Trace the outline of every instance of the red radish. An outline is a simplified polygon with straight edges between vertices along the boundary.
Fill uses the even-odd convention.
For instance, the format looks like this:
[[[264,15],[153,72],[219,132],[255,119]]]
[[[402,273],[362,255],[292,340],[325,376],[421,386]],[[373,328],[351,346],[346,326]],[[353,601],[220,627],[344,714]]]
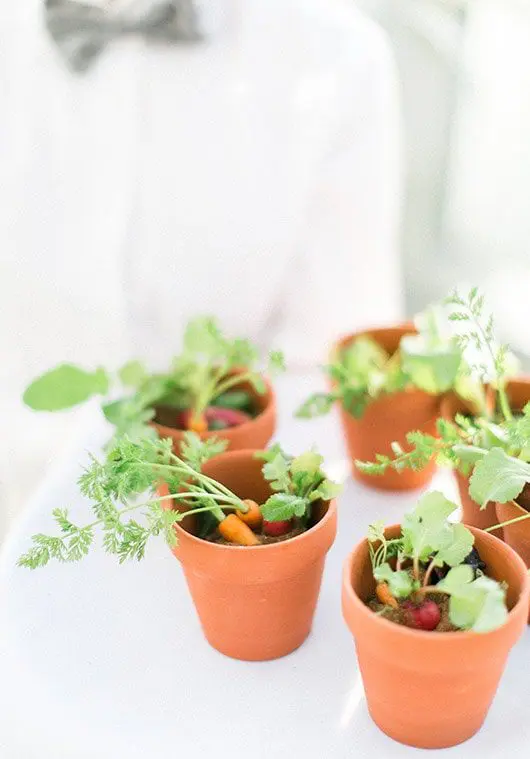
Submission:
[[[423,630],[430,631],[434,630],[440,622],[441,614],[438,605],[432,600],[425,600],[420,605],[416,605],[409,601],[402,605],[407,609],[407,622],[408,626]]]
[[[243,411],[221,407],[209,406],[205,411],[204,415],[209,423],[213,421],[222,421],[229,427],[237,426],[250,420],[251,416]]]
[[[271,521],[263,520],[263,532],[267,535],[274,537],[278,537],[287,533],[292,529],[292,520]]]

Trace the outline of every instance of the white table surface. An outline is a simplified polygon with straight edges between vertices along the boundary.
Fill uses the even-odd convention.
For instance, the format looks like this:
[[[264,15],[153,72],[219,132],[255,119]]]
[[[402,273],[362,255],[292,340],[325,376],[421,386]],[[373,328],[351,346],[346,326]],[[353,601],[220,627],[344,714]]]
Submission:
[[[77,493],[76,478],[87,449],[96,450],[105,436],[103,426],[96,421],[80,432],[78,444],[56,467],[6,541],[0,559],[0,755],[1,759],[129,759],[173,756],[185,759],[223,758],[284,759],[299,756],[311,759],[343,759],[371,757],[408,757],[421,752],[392,742],[376,728],[368,715],[350,634],[342,620],[340,608],[340,578],[343,559],[375,518],[394,523],[415,502],[416,494],[384,495],[348,481],[339,505],[339,529],[336,542],[329,554],[313,630],[305,644],[290,656],[267,663],[247,663],[228,659],[208,646],[202,635],[179,565],[162,541],[152,543],[143,562],[118,566],[115,559],[97,551],[78,565],[52,565],[34,572],[14,567],[17,557],[28,546],[28,535],[51,528],[50,511],[57,506],[67,506],[82,520],[87,507]],[[432,752],[430,756],[479,757],[483,759],[511,756],[529,745],[530,727],[527,717],[530,632],[526,631],[510,658],[498,694],[482,731],[469,742],[453,749]],[[329,470],[341,471],[345,457],[335,416],[312,422],[298,422],[289,417],[292,406],[312,388],[311,380],[284,378],[280,385],[280,412],[279,437],[286,448],[296,453],[315,441],[325,455]],[[433,485],[454,496],[453,482],[447,473],[439,473]]]

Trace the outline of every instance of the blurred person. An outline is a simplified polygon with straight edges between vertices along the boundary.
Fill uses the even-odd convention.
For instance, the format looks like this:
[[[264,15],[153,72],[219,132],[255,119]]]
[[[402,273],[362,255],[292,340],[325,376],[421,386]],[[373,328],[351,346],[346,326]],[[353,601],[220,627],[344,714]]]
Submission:
[[[229,332],[247,335],[264,347],[272,345],[285,349],[290,367],[303,368],[322,362],[335,335],[366,325],[388,322],[401,316],[401,286],[396,237],[400,201],[399,130],[395,69],[384,34],[345,0],[204,0],[195,4],[202,32],[194,41],[165,43],[141,33],[111,35],[81,74],[70,69],[61,48],[46,31],[43,0],[1,4],[0,17],[1,284],[2,313],[0,339],[4,367],[0,388],[1,417],[10,434],[4,441],[2,478],[9,508],[15,508],[56,452],[75,418],[34,415],[23,408],[19,398],[27,381],[49,366],[67,359],[86,366],[119,364],[126,356],[138,356],[161,366],[178,348],[183,325],[195,313],[214,313]]]

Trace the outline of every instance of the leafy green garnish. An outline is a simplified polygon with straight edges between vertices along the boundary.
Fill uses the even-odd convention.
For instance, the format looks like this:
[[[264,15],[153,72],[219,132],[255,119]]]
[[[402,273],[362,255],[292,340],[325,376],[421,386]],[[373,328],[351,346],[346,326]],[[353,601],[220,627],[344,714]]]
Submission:
[[[23,395],[24,403],[35,410],[50,411],[63,410],[81,404],[96,395],[105,395],[108,391],[109,383],[108,376],[102,368],[98,368],[95,372],[86,371],[72,364],[63,364],[53,369],[48,371],[30,384]]]
[[[520,495],[526,483],[530,482],[530,464],[517,458],[508,455],[500,448],[493,448],[484,455],[477,463],[470,479],[470,496],[483,507],[490,501],[504,503],[514,500]]]
[[[199,465],[218,452],[227,444],[223,441],[202,441],[192,433],[186,433],[181,458],[172,453],[172,441],[143,439],[135,443],[126,437],[117,439],[102,461],[92,458],[91,463],[79,480],[81,492],[90,500],[94,519],[88,525],[78,526],[72,522],[66,509],[55,509],[52,514],[59,529],[59,535],[36,534],[32,537],[33,545],[18,561],[19,566],[34,569],[45,565],[53,559],[63,562],[77,561],[86,556],[94,542],[97,528],[102,532],[102,543],[106,552],[117,556],[120,562],[143,558],[150,537],[163,534],[167,543],[172,547],[177,543],[174,525],[188,515],[199,512],[209,512],[219,521],[224,519],[224,508],[247,510],[245,504],[224,486],[207,477],[198,470]],[[180,501],[190,504],[190,509],[184,513],[162,508],[165,502]],[[155,490],[161,480],[167,482],[172,492],[167,496],[156,496]],[[133,512],[141,514],[141,521],[131,518]],[[138,498],[145,493],[145,499]]]
[[[288,456],[277,443],[269,451],[256,453],[257,458],[266,459],[262,469],[265,479],[269,481],[271,488],[276,491],[260,508],[265,521],[283,521],[296,517],[305,521],[309,519],[312,503],[318,500],[329,501],[340,493],[341,487],[327,478],[322,468],[323,458],[315,450],[308,451],[296,457]]]

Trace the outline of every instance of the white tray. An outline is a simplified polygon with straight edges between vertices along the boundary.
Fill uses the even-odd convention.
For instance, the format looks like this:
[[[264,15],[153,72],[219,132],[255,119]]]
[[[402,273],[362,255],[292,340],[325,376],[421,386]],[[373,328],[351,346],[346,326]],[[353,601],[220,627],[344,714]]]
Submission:
[[[247,663],[231,660],[211,649],[204,639],[179,566],[162,541],[153,541],[143,562],[118,566],[114,559],[96,551],[79,565],[49,566],[36,572],[15,568],[16,559],[28,545],[28,535],[51,529],[50,512],[55,506],[69,506],[80,521],[86,516],[86,505],[77,493],[76,480],[86,450],[97,450],[106,432],[96,423],[80,435],[79,444],[56,468],[6,541],[0,560],[0,759],[157,759],[168,756],[184,759],[292,759],[362,759],[366,757],[409,757],[420,752],[391,741],[374,726],[367,712],[350,634],[342,620],[340,608],[340,578],[343,559],[375,518],[396,523],[418,495],[390,496],[348,482],[339,505],[339,533],[328,559],[312,634],[301,648],[286,658],[266,663]],[[482,731],[466,744],[430,755],[494,759],[528,751],[530,727],[527,717],[530,634],[527,630],[510,657],[502,683]],[[282,381],[279,437],[286,448],[297,453],[315,441],[326,456],[329,468],[339,471],[345,462],[335,417],[313,422],[294,422],[289,412],[312,386],[309,379],[287,378]],[[448,473],[439,473],[433,485],[454,498],[455,488]]]

